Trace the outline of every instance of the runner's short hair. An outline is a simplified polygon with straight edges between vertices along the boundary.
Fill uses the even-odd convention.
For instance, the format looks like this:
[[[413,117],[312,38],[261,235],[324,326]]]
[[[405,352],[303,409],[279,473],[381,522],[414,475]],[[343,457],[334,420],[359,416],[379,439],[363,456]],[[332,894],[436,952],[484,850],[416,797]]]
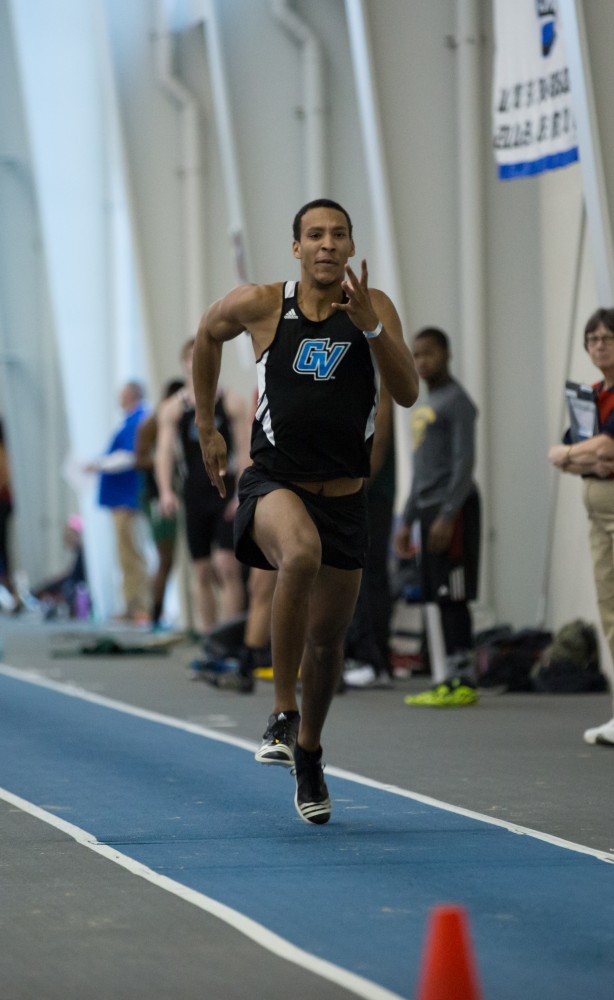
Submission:
[[[301,236],[301,222],[304,215],[313,208],[327,208],[335,210],[343,214],[346,218],[349,231],[349,237],[352,238],[352,234],[353,228],[351,219],[347,211],[338,202],[325,198],[320,198],[311,201],[304,205],[297,213],[293,221],[293,238],[298,242]]]

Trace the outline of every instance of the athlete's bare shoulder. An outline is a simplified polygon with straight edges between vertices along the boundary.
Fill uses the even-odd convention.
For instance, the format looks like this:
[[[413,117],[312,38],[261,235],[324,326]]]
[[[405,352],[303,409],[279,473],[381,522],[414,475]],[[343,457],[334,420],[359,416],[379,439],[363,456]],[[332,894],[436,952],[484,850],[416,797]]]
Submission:
[[[276,283],[261,284],[252,286],[251,302],[253,317],[256,320],[265,318],[273,313],[277,313],[281,307],[283,292],[283,282],[274,282]]]
[[[233,337],[245,330],[253,334],[260,333],[276,322],[280,311],[283,291],[283,283],[271,284],[244,284],[236,287],[212,305],[203,318],[203,324],[214,339],[225,340]]]

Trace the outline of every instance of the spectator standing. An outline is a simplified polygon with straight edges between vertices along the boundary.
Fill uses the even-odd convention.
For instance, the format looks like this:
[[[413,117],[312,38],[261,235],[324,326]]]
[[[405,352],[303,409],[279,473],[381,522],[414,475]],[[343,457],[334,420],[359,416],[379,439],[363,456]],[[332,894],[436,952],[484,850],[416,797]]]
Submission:
[[[120,406],[124,413],[124,419],[113,436],[103,457],[86,465],[86,471],[100,473],[99,505],[111,511],[115,533],[118,559],[121,571],[124,608],[121,618],[135,624],[146,624],[149,620],[150,593],[146,561],[139,535],[141,476],[135,466],[135,449],[137,429],[141,421],[148,415],[149,411],[144,402],[144,388],[138,381],[129,381],[122,388],[119,395]]]
[[[202,677],[213,686],[246,694],[252,693],[255,688],[254,672],[258,668],[271,667],[271,612],[277,574],[254,566],[250,568],[247,584],[247,612],[245,619],[242,642],[239,651],[232,656],[238,659],[237,669],[230,671],[204,670]],[[256,388],[254,395],[252,420],[258,405],[258,392]]]
[[[237,503],[235,495],[237,472],[243,468],[247,458],[248,428],[247,404],[240,395],[228,390],[219,390],[215,402],[215,422],[228,447],[229,461],[226,477],[226,493],[223,499],[212,485],[205,470],[195,422],[195,408],[192,369],[194,342],[194,337],[183,346],[181,359],[185,374],[185,387],[160,405],[158,413],[158,436],[154,462],[161,512],[165,517],[175,516],[182,501],[174,488],[173,475],[178,450],[183,468],[182,485],[188,547],[194,571],[200,624],[205,634],[216,625],[240,615],[245,606],[245,591],[241,567],[233,552],[233,521]]]
[[[603,376],[593,387],[598,419],[598,432],[587,439],[573,442],[569,430],[563,444],[554,445],[549,452],[549,460],[559,471],[583,477],[583,498],[589,521],[589,540],[600,619],[605,638],[614,662],[614,308],[600,308],[589,317],[584,330],[584,346],[592,362]],[[614,717],[603,724],[584,732],[584,740],[590,744],[614,745]]]
[[[474,479],[476,407],[464,389],[449,372],[450,350],[448,336],[438,328],[428,327],[415,334],[413,352],[418,374],[426,385],[426,396],[412,412],[413,468],[411,492],[404,510],[402,525],[396,536],[396,551],[400,558],[408,558],[412,552],[412,525],[419,523],[422,589],[425,602],[435,602],[439,608],[446,654],[446,680],[421,694],[404,698],[407,704],[440,707],[474,704],[478,700],[470,654],[473,644],[473,630],[469,602],[477,597],[480,535],[480,499]]]
[[[154,458],[157,439],[158,421],[157,410],[154,410],[139,423],[135,444],[136,466],[142,473],[142,482],[141,505],[150,527],[157,554],[157,567],[151,586],[152,594],[151,624],[154,631],[160,629],[166,589],[173,566],[177,534],[177,514],[165,517],[160,508],[159,494],[154,472]],[[185,384],[181,378],[168,381],[162,392],[162,401],[179,392]]]

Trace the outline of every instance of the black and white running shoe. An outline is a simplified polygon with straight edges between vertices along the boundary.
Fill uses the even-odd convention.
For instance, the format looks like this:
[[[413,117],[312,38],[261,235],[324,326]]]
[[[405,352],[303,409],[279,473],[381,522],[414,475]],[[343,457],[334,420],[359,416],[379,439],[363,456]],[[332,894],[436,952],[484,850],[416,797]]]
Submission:
[[[296,779],[295,807],[301,818],[307,823],[322,825],[328,822],[332,812],[332,805],[324,778],[322,760],[322,748],[315,752],[308,752],[296,744],[294,754],[294,772]]]
[[[290,716],[286,713],[280,712],[269,717],[267,727],[263,735],[263,743],[255,755],[255,759],[264,764],[274,764],[291,767],[294,760],[294,751],[299,727],[300,717],[298,712],[292,712]]]

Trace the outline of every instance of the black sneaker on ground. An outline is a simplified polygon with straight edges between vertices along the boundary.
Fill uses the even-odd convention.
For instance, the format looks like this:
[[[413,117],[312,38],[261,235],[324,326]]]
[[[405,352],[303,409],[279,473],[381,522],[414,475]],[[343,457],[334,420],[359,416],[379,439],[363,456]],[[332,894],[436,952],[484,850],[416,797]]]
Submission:
[[[308,752],[297,744],[294,753],[294,772],[296,779],[295,807],[300,816],[305,822],[320,825],[328,822],[332,812],[332,805],[324,779],[321,748],[316,752]]]
[[[253,693],[255,686],[255,681],[252,674],[245,674],[238,670],[234,670],[218,673],[213,672],[204,674],[204,680],[213,686],[223,690],[231,690],[246,694]]]
[[[300,717],[298,712],[285,713],[281,712],[269,717],[267,727],[263,735],[263,743],[255,755],[256,760],[265,764],[274,764],[291,767],[294,759],[294,751],[299,727]]]

